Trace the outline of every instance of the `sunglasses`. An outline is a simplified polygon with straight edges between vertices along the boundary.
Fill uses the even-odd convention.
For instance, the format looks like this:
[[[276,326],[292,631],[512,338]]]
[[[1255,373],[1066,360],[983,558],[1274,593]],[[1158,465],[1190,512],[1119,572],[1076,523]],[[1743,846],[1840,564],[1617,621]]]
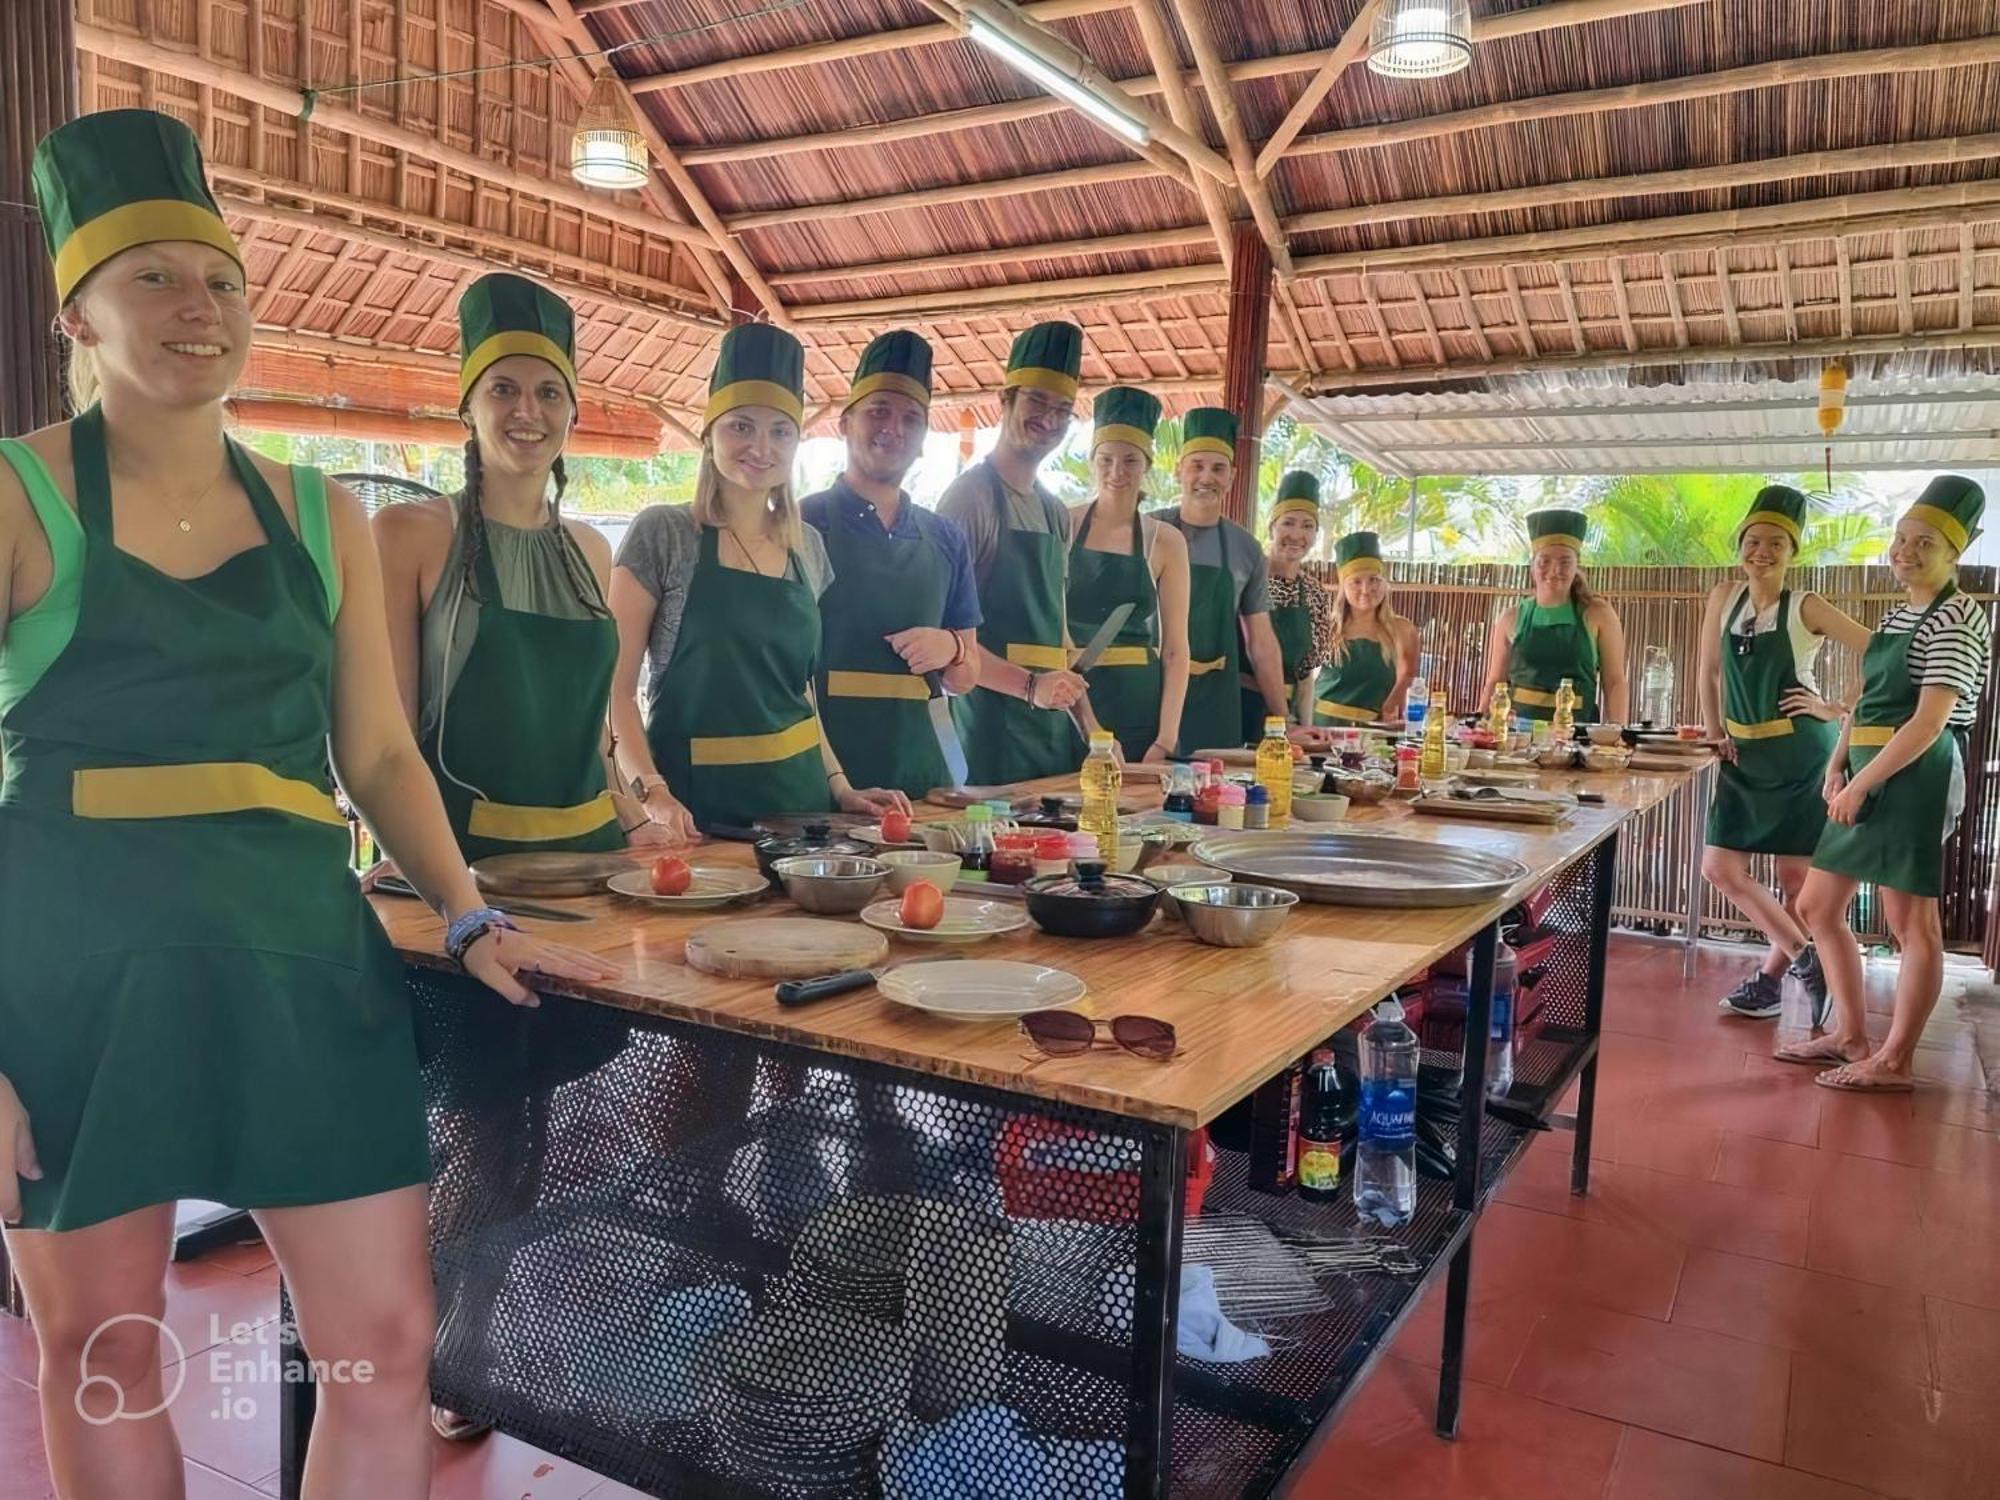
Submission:
[[[1019,1026],[1035,1049],[1052,1058],[1084,1054],[1099,1044],[1099,1028],[1109,1028],[1111,1045],[1150,1061],[1167,1061],[1177,1054],[1177,1034],[1172,1024],[1153,1018],[1131,1015],[1100,1021],[1069,1011],[1044,1010],[1021,1017]]]
[[[1732,652],[1738,659],[1745,659],[1755,655],[1758,637],[1756,633],[1746,634],[1732,631]]]

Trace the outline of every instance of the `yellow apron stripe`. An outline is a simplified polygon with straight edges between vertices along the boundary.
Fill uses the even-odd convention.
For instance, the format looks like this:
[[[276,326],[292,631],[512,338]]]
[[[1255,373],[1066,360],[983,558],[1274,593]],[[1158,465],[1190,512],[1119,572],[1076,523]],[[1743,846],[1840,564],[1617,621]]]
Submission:
[[[471,836],[513,842],[540,842],[572,839],[597,831],[616,818],[617,812],[608,791],[582,805],[557,808],[519,806],[478,799],[472,803],[467,826]]]
[[[1851,746],[1878,748],[1887,745],[1901,726],[1857,726],[1851,729],[1849,740]]]
[[[461,374],[461,395],[463,400],[486,370],[501,359],[514,355],[527,355],[539,358],[552,365],[563,377],[574,397],[577,381],[573,364],[560,345],[542,334],[526,330],[508,330],[489,336],[464,358]]]
[[[1103,651],[1093,669],[1108,667],[1131,667],[1148,665],[1152,658],[1149,648],[1141,645],[1110,646]]]
[[[1521,686],[1511,686],[1511,696],[1513,703],[1541,707],[1554,707],[1557,701],[1557,694]]]
[[[207,244],[243,265],[244,256],[224,221],[207,206],[180,199],[150,199],[127,203],[96,217],[75,229],[59,250],[54,265],[59,303],[65,302],[88,273],[122,251],[144,244],[177,241]]]
[[[693,766],[727,766],[769,764],[789,759],[820,745],[820,726],[815,718],[807,717],[787,729],[765,734],[693,738],[690,742],[690,761]]]
[[[1190,663],[1189,670],[1191,676],[1202,676],[1222,669],[1226,664],[1226,658],[1217,658],[1212,660],[1200,661],[1194,661]]]
[[[345,822],[331,795],[306,782],[285,778],[262,766],[250,763],[195,763],[176,765],[81,769],[72,774],[72,811],[78,817],[113,820],[144,820],[221,814],[253,810],[276,811],[344,828]]]
[[[1319,700],[1316,705],[1319,711],[1331,717],[1346,721],[1361,723],[1373,722],[1378,716],[1377,712],[1355,706],[1337,703],[1330,700]]]
[[[928,701],[929,689],[924,679],[906,673],[883,673],[863,671],[829,670],[827,677],[827,692],[829,697]]]
[[[1725,726],[1732,739],[1756,741],[1790,736],[1795,733],[1794,723],[1789,717],[1751,724],[1725,718]]]
[[[1008,643],[1005,652],[1005,659],[1011,664],[1029,669],[1058,671],[1067,669],[1070,657],[1061,646],[1046,646],[1028,643]]]

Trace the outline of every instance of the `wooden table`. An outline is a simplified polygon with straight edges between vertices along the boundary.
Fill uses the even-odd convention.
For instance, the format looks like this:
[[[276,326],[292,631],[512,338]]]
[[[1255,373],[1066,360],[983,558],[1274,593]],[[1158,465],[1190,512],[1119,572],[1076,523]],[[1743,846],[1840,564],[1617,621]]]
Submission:
[[[1034,1056],[1010,1023],[957,1023],[902,1010],[869,990],[793,1012],[776,1006],[768,983],[717,979],[687,967],[681,948],[694,927],[731,914],[667,915],[608,896],[569,902],[590,921],[522,925],[607,958],[618,972],[607,984],[545,984],[542,1010],[512,1013],[443,964],[441,923],[413,901],[378,898],[375,906],[410,968],[427,1050],[436,1174],[433,1214],[442,1322],[433,1383],[441,1401],[635,1486],[662,1494],[772,1494],[730,1462],[707,1423],[635,1416],[656,1349],[609,1355],[636,1313],[598,1310],[622,1299],[649,1257],[614,1259],[606,1279],[558,1247],[655,1236],[678,1276],[748,1286],[759,1308],[802,1301],[797,1203],[845,1202],[794,1186],[744,1190],[743,1175],[840,1158],[844,1194],[873,1202],[946,1201],[1001,1226],[999,1275],[1006,1290],[1004,1366],[994,1392],[1040,1436],[1090,1435],[1117,1447],[1124,1495],[1265,1493],[1276,1487],[1377,1361],[1429,1282],[1449,1276],[1438,1428],[1456,1430],[1473,1226],[1493,1189],[1574,1079],[1581,1083],[1573,1184],[1585,1189],[1616,835],[1629,819],[1680,790],[1692,774],[1544,777],[1606,798],[1554,828],[1428,818],[1397,803],[1356,812],[1355,825],[1507,855],[1531,872],[1516,891],[1483,906],[1405,911],[1300,904],[1273,943],[1250,951],[1206,948],[1163,920],[1129,940],[1064,940],[1024,931],[969,951],[1064,967],[1090,985],[1087,1014],[1150,1014],[1175,1024],[1182,1052],[1164,1065],[1105,1050],[1066,1060]],[[1557,947],[1546,1026],[1521,1048],[1515,1088],[1488,1112],[1485,1046],[1464,1046],[1456,1181],[1422,1184],[1417,1219],[1389,1235],[1411,1253],[1420,1274],[1322,1277],[1324,1302],[1272,1356],[1240,1366],[1202,1363],[1175,1355],[1188,1165],[1206,1126],[1443,956],[1472,945],[1463,1036],[1486,1037],[1498,920],[1527,894],[1554,882]],[[1089,1217],[1130,1269],[1130,1327],[1098,1327],[1095,1284],[1054,1299],[1020,1287],[1024,1237]],[[1250,1192],[1239,1153],[1222,1151],[1202,1214],[1206,1226],[1252,1220],[1280,1234],[1348,1239],[1360,1232],[1348,1201],[1322,1205]],[[1083,1165],[1055,1176],[1060,1203],[1031,1205],[1021,1142],[1064,1142]],[[311,1394],[304,1386],[286,1406],[284,1492],[294,1495]],[[704,848],[696,863],[750,861],[747,845]],[[585,1035],[583,1067],[552,1057]],[[591,1323],[565,1344],[555,1323]],[[755,911],[788,911],[775,894]]]

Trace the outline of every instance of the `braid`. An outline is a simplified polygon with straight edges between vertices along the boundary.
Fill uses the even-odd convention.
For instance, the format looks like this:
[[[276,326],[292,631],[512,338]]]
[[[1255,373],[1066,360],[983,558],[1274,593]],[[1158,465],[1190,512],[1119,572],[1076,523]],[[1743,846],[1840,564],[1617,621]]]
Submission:
[[[464,579],[463,588],[478,602],[484,602],[479,593],[476,568],[478,553],[484,538],[483,513],[481,509],[481,495],[483,484],[482,460],[476,434],[468,437],[464,447],[465,474],[463,523],[466,529],[465,545],[462,549]]]

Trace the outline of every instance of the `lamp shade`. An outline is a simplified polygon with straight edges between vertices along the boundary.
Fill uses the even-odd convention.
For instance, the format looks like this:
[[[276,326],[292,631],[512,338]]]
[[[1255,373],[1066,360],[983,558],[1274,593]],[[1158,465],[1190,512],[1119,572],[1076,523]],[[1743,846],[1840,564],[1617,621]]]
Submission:
[[[650,174],[650,158],[644,141],[634,124],[616,78],[606,73],[596,80],[575,125],[571,143],[571,172],[576,181],[587,187],[611,190],[635,189],[645,184]]]
[[[1383,0],[1373,24],[1367,66],[1380,75],[1402,78],[1438,77],[1459,71],[1470,63],[1472,48],[1469,0]]]

